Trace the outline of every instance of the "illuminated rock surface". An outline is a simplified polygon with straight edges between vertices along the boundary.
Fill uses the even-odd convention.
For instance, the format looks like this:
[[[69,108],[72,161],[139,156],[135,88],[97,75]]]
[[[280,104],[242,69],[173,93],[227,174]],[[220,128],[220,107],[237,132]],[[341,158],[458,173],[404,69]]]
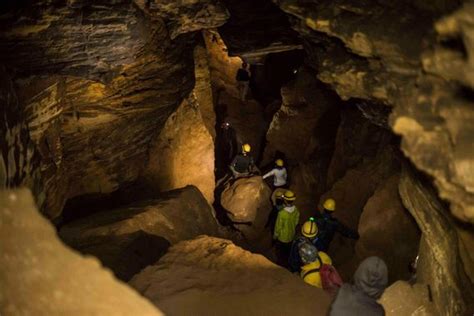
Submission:
[[[190,186],[185,188],[165,193],[159,198],[145,200],[131,204],[122,208],[106,211],[69,223],[61,229],[60,236],[70,246],[82,252],[96,256],[120,278],[126,280],[146,266],[158,260],[167,250],[169,246],[183,240],[190,239],[202,234],[219,236],[223,234],[214,216],[214,211],[195,187]]]
[[[0,263],[1,267],[0,272],[1,293],[0,298],[0,314],[5,315],[137,315],[157,316],[163,314],[126,285],[114,278],[111,272],[101,267],[97,259],[84,257],[64,245],[58,238],[53,227],[36,209],[31,193],[25,189],[0,191]]]
[[[257,239],[264,231],[264,227],[267,221],[268,216],[272,208],[270,200],[271,192],[270,188],[266,185],[260,176],[256,176],[249,178],[245,178],[239,179],[232,184],[226,187],[221,196],[221,205],[229,212],[228,215],[234,226],[241,231],[249,239]]]
[[[326,315],[330,300],[329,296],[320,289],[307,285],[299,277],[272,263],[260,255],[253,254],[238,247],[226,240],[204,236],[200,236],[194,240],[182,242],[172,247],[169,252],[154,265],[148,267],[138,274],[128,283],[151,301],[168,315],[291,315]]]

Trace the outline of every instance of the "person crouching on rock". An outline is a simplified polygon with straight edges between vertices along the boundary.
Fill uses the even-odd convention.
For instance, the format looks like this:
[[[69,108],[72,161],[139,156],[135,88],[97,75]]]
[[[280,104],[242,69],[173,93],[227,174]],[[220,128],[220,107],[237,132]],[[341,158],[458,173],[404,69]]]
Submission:
[[[250,156],[251,146],[248,144],[244,144],[242,147],[242,152],[236,155],[231,163],[229,167],[233,174],[234,179],[251,175],[255,168],[254,161],[251,155]]]
[[[273,239],[276,240],[276,246],[278,261],[282,266],[286,266],[288,262],[288,258],[290,250],[291,244],[295,237],[296,226],[298,225],[300,215],[298,210],[294,204],[293,204],[296,199],[295,195],[292,191],[288,190],[284,193],[283,198],[284,204],[282,208],[278,213],[276,221],[274,230]]]

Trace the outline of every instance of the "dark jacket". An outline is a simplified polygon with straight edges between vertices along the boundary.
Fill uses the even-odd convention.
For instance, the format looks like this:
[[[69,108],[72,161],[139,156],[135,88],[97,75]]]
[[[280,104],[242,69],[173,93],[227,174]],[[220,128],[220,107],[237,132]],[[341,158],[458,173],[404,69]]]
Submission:
[[[240,68],[237,73],[236,78],[237,81],[248,81],[250,80],[250,76],[248,71],[246,69]]]
[[[337,232],[348,238],[357,239],[359,238],[359,234],[347,227],[341,223],[329,213],[325,212],[315,218],[319,231],[317,241],[315,245],[319,251],[327,252],[330,244],[333,239],[336,232]]]
[[[349,284],[345,284],[340,288],[330,310],[329,316],[381,316],[385,315],[385,311],[381,305],[376,302],[381,297],[388,283],[388,272],[387,267],[383,260],[377,257],[369,257],[360,264],[354,275],[354,285]]]
[[[248,155],[244,156],[243,154],[238,154],[234,159],[231,164],[232,167],[239,173],[245,173],[250,172],[254,163],[252,157]]]
[[[316,246],[317,238],[312,239],[302,236],[298,236],[292,243],[292,245],[290,251],[290,255],[288,260],[289,268],[291,272],[299,272],[301,267],[303,264],[299,252],[300,247],[305,243],[310,243]]]

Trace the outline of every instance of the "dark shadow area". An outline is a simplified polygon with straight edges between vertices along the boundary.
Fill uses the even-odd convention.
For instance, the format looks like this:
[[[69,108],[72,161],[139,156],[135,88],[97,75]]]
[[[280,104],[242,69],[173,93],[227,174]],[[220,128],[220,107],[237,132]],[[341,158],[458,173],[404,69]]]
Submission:
[[[139,231],[131,234],[123,235],[95,236],[88,244],[74,245],[69,245],[82,253],[92,255],[98,258],[102,264],[113,271],[116,277],[125,282],[129,281],[132,277],[146,267],[158,261],[167,251],[170,246],[170,242],[163,237],[149,234],[143,231]]]
[[[281,95],[280,90],[282,86],[295,79],[299,68],[304,63],[305,54],[303,50],[294,50],[284,52],[269,54],[265,57],[264,62],[261,64],[252,65],[251,70],[252,75],[250,83],[252,94],[257,101],[265,107],[274,101],[281,101]]]

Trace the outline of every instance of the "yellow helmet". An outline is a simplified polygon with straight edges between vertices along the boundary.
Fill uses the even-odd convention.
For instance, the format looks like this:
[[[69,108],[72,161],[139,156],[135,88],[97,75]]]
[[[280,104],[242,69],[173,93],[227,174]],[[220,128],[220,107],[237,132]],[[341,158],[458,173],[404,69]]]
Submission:
[[[279,167],[283,167],[284,165],[284,163],[282,159],[277,159],[275,162],[275,164]]]
[[[326,199],[323,205],[324,209],[330,211],[335,211],[336,207],[336,203],[334,199],[330,198],[328,199]]]
[[[311,218],[303,224],[301,228],[301,232],[303,236],[310,238],[312,238],[316,236],[318,232],[318,228],[316,223],[315,223],[313,218]]]
[[[251,146],[247,143],[243,145],[242,146],[242,151],[245,153],[249,153],[251,150]]]
[[[294,192],[290,191],[291,190],[286,190],[286,191],[283,196],[283,199],[286,201],[294,201],[296,200],[296,196],[295,196]]]

